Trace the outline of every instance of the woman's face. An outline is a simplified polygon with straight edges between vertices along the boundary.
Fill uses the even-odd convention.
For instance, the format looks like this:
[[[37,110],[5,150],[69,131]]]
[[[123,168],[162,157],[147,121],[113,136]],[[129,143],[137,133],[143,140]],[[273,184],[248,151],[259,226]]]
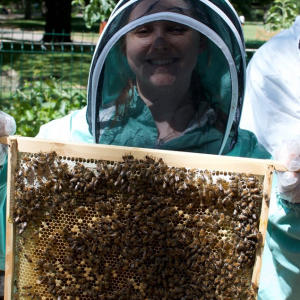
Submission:
[[[169,87],[175,86],[179,88],[185,86],[189,86],[192,72],[195,67],[200,49],[200,34],[194,30],[181,24],[167,21],[157,21],[145,24],[133,30],[126,35],[126,55],[130,66],[136,76],[137,81],[140,88]],[[140,3],[132,12],[130,16],[130,21],[140,17],[142,11],[147,11],[147,7],[151,7],[153,0],[148,0]],[[184,1],[178,0],[172,1],[161,1],[166,5],[170,2],[172,3],[172,8],[174,8],[174,1],[177,6],[183,5],[183,10],[187,5]],[[164,11],[168,9],[164,6]],[[149,12],[159,12],[155,10]]]

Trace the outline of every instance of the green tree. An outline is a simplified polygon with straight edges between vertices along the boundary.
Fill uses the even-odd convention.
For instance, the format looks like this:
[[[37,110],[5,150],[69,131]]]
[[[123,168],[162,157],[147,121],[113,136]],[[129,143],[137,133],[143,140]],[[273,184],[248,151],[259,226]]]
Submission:
[[[94,24],[98,22],[99,23],[104,21],[107,20],[114,8],[117,2],[117,0],[92,0],[88,1],[84,0],[73,0],[71,5],[75,5],[81,7],[83,10],[83,17],[85,21],[86,26],[89,28]]]
[[[296,0],[275,0],[273,4],[268,12],[266,22],[270,30],[275,30],[287,28],[291,26],[294,21],[296,17],[300,12],[300,5],[298,1]]]
[[[252,21],[257,19],[258,18],[263,18],[266,12],[267,12],[274,0],[246,0],[242,1],[238,0],[232,0],[230,1],[236,10],[237,10],[238,14],[243,15],[247,18],[245,19],[248,20]]]

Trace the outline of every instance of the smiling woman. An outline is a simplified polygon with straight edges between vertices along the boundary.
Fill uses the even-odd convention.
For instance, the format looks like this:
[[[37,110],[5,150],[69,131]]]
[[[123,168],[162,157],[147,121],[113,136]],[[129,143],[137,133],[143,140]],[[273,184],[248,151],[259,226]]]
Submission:
[[[136,87],[140,97],[149,108],[153,117],[158,133],[158,140],[160,144],[168,141],[183,134],[188,127],[191,120],[195,117],[197,109],[193,103],[193,97],[190,90],[191,84],[192,74],[196,66],[198,57],[203,47],[203,43],[204,39],[199,32],[185,25],[179,23],[167,21],[154,21],[137,27],[132,31],[126,34],[125,41],[125,54],[130,68],[135,75]],[[129,21],[136,20],[143,16],[164,11],[179,12],[192,17],[192,10],[188,1],[176,0],[178,1],[155,1],[151,0],[147,2],[143,1],[136,5],[129,16]]]
[[[187,147],[186,142],[182,143],[181,136],[192,141],[189,151],[202,151],[208,153],[226,153],[231,150],[237,135],[237,127],[239,115],[236,111],[242,103],[245,65],[243,42],[240,25],[234,12],[224,3],[217,3],[220,7],[207,1],[171,0],[146,0],[142,1],[120,1],[108,22],[95,52],[90,74],[88,90],[89,103],[87,116],[90,129],[93,133],[95,140],[101,143],[123,144],[132,146],[181,150]],[[131,123],[133,113],[135,122]],[[138,116],[142,122],[136,122]]]
[[[158,139],[166,141],[182,134],[195,113],[190,93],[190,89],[192,74],[197,62],[197,58],[200,51],[200,34],[194,30],[186,26],[172,22],[164,21],[158,21],[142,25],[126,35],[126,56],[130,67],[136,76],[136,86],[141,98],[149,108],[154,118],[159,135]],[[181,115],[184,110],[185,114]]]

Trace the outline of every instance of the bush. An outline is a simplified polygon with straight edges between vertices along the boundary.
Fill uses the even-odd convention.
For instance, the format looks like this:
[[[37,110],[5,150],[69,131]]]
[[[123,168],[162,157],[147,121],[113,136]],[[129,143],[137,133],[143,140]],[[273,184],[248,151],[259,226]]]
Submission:
[[[86,103],[86,92],[78,89],[63,88],[61,83],[55,79],[51,78],[42,82],[37,81],[33,83],[25,82],[24,87],[16,92],[8,107],[5,111],[10,114],[15,118],[17,126],[17,130],[16,134],[24,136],[34,137],[39,131],[40,126],[52,120],[66,115],[72,111],[83,107]]]
[[[267,25],[270,30],[275,31],[281,29],[289,28],[293,23],[295,19],[299,13],[299,2],[297,5],[297,0],[275,0],[270,9],[268,12],[266,20]]]
[[[73,0],[72,5],[78,6],[82,8],[83,10],[83,17],[87,28],[91,28],[93,24],[102,22],[108,19],[117,3],[117,0],[90,0],[87,5],[85,0]]]

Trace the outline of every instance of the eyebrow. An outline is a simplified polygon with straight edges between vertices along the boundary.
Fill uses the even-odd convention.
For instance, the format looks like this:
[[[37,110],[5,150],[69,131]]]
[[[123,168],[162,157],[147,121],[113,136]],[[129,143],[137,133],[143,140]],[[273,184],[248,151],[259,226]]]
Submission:
[[[159,0],[155,2],[149,6],[147,10],[144,14],[144,15],[148,13],[154,8],[155,8],[155,6],[161,1]]]
[[[187,10],[188,10],[190,9],[185,9],[181,7],[177,6],[173,6],[175,7],[167,8],[165,7],[166,10],[168,11],[172,11],[179,12],[185,14]],[[159,5],[160,0],[157,0],[157,1],[150,5],[146,11],[142,16],[144,16],[152,10],[157,6],[158,3]],[[163,6],[162,4],[162,8],[165,8]]]
[[[180,7],[174,7],[167,10],[169,11],[173,11],[182,13],[186,13],[184,12],[188,10],[189,9],[184,9]]]

